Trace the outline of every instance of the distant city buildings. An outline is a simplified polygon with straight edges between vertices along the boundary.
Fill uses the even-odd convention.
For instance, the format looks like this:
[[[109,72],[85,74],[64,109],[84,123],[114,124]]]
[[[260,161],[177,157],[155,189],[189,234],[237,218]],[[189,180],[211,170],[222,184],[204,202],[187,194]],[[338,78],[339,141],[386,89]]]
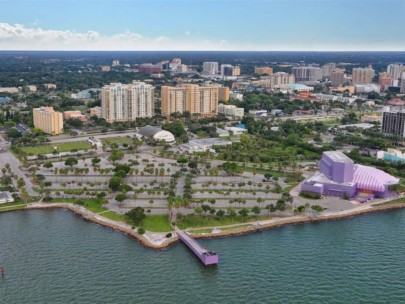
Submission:
[[[154,115],[154,86],[141,82],[135,81],[131,84],[112,83],[103,87],[101,95],[101,102],[102,116],[108,123],[117,122],[134,121],[138,118],[151,117]]]
[[[110,72],[111,71],[111,67],[107,65],[105,65],[101,67],[101,71],[104,72]]]
[[[168,86],[162,86],[161,90],[162,108],[162,115],[168,117],[177,112],[183,114],[184,112],[188,112],[192,115],[194,114],[203,117],[217,116],[218,107],[219,92],[218,86],[203,86],[188,84],[187,85],[174,87]]]
[[[254,73],[260,75],[269,75],[273,74],[273,68],[269,67],[255,67],[255,69]]]
[[[8,93],[12,94],[19,93],[19,89],[16,87],[0,87],[0,93]]]
[[[358,93],[368,93],[373,92],[380,93],[381,90],[379,85],[377,84],[370,83],[368,84],[356,84],[355,87],[355,92]]]
[[[120,61],[118,60],[113,60],[112,63],[112,67],[115,67],[120,65]]]
[[[252,82],[252,85],[256,85],[262,87],[270,89],[285,89],[289,86],[287,85],[293,84],[295,83],[295,79],[294,75],[282,72],[278,72],[270,75],[261,77],[260,80]]]
[[[383,110],[382,123],[381,130],[383,134],[389,135],[393,135],[398,136],[404,138],[405,136],[405,111],[402,110],[398,111],[385,110],[384,112]]]
[[[63,117],[62,113],[54,111],[53,107],[42,107],[33,109],[33,117],[34,127],[39,129],[48,134],[54,135],[63,134]]]
[[[43,85],[46,90],[56,90],[57,88],[56,84],[52,84],[48,83],[49,84],[45,84]]]
[[[229,64],[222,64],[221,67],[221,76],[225,77],[238,76],[240,75],[240,68],[239,66],[235,66],[235,67]]]
[[[328,63],[322,66],[322,72],[323,78],[327,78],[331,77],[332,73],[336,68],[336,64],[334,63]]]
[[[332,86],[337,87],[339,87],[343,85],[345,81],[344,76],[345,71],[346,70],[337,68],[333,70],[332,70],[330,74],[331,82]]]
[[[352,83],[355,84],[367,84],[371,83],[374,76],[375,76],[375,71],[370,67],[366,67],[368,68],[354,68],[352,72]]]
[[[315,83],[321,81],[323,77],[323,71],[321,68],[310,66],[301,66],[297,67],[293,67],[292,70],[292,74],[294,75],[296,83]]]
[[[400,93],[401,93],[405,94],[405,72],[402,72],[402,74],[400,82]]]
[[[218,112],[219,114],[223,114],[228,117],[235,118],[243,118],[244,116],[244,108],[240,108],[234,105],[219,104],[218,107]]]
[[[389,73],[390,74],[393,81],[397,81],[401,76],[402,72],[405,72],[405,66],[401,64],[389,64],[387,67],[387,73]]]
[[[386,72],[381,72],[383,73],[379,73],[379,80],[378,84],[381,86],[382,90],[384,90],[388,89],[388,87],[392,85],[392,77],[390,73]]]
[[[141,64],[138,69],[140,73],[150,74],[159,73],[162,71],[161,65],[159,64],[143,63],[145,64]],[[176,67],[177,69],[177,64]]]
[[[218,62],[204,62],[203,65],[203,72],[201,72],[205,75],[215,75],[219,73],[219,66]]]

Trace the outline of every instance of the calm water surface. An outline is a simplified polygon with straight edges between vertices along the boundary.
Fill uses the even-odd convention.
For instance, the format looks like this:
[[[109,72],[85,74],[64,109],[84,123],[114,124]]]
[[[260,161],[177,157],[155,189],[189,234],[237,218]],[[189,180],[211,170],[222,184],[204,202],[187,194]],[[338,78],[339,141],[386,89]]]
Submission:
[[[55,210],[51,211],[25,211],[0,214],[0,264],[6,268],[6,275],[0,282],[0,303],[230,303],[405,303],[405,210],[368,215],[340,221],[284,227],[246,236],[202,241],[204,245],[220,253],[220,265],[215,268],[205,268],[181,243],[163,251],[152,251],[144,248],[131,238],[103,227],[87,222],[67,211]]]

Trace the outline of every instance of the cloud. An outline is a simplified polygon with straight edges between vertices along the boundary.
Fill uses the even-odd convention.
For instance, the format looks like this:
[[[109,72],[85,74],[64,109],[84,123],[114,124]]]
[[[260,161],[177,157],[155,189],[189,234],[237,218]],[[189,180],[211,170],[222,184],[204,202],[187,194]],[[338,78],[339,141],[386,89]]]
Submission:
[[[146,37],[140,34],[128,30],[124,32],[112,35],[104,35],[96,31],[78,32],[67,30],[61,30],[43,29],[34,25],[28,26],[18,24],[0,23],[0,50],[226,50],[229,45],[224,45],[218,41],[205,41],[191,40],[191,31],[186,31],[187,38],[183,40],[174,40],[169,37],[163,35],[155,37]]]
[[[191,31],[187,30],[188,31],[185,31],[184,35],[186,36],[190,36],[191,35]]]

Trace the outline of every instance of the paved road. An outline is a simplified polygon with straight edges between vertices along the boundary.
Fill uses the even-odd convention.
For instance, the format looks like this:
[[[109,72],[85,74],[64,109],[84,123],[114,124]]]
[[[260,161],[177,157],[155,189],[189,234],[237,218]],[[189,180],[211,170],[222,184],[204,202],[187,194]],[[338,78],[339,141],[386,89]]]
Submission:
[[[24,173],[19,167],[21,164],[19,160],[18,160],[11,152],[8,151],[0,153],[0,167],[3,168],[8,162],[10,165],[11,171],[15,174],[20,178],[22,178],[25,182],[25,187],[27,191],[30,196],[37,196],[38,194],[33,189],[33,185],[29,179],[28,179]]]

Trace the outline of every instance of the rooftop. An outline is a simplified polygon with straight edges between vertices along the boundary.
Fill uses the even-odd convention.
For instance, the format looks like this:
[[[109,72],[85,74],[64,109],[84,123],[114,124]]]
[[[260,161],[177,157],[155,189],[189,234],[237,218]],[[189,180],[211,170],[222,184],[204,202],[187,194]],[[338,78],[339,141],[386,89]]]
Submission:
[[[347,156],[343,153],[338,151],[327,151],[322,153],[325,153],[323,154],[329,157],[332,160],[336,162],[345,163],[353,163],[353,160],[352,160]]]

